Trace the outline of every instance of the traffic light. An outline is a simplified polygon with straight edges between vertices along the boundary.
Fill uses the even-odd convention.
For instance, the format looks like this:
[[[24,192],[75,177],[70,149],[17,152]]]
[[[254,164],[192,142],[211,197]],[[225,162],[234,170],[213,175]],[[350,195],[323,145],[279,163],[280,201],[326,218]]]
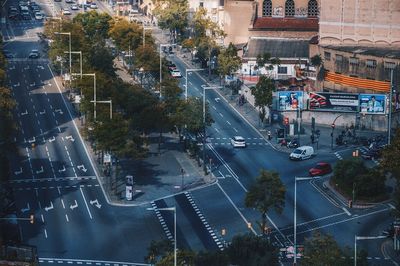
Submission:
[[[30,218],[29,220],[31,224],[34,224],[35,220],[34,214],[32,214],[31,213]]]
[[[288,117],[284,117],[283,121],[284,125],[289,125],[289,118]]]
[[[226,235],[226,229],[223,228],[221,231],[221,235],[224,236]]]

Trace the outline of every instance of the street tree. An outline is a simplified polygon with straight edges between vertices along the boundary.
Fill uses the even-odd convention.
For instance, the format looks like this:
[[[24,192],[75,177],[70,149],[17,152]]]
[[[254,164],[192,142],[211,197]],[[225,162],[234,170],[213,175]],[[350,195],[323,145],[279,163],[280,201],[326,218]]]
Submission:
[[[10,89],[5,87],[0,87],[0,122],[1,120],[0,127],[0,147],[5,147],[5,144],[9,144],[16,128],[13,118],[12,112],[16,105],[16,103],[12,96]]]
[[[304,246],[304,255],[302,259],[302,264],[306,265],[315,266],[328,266],[332,265],[349,266],[353,265],[353,259],[350,259],[350,256],[352,256],[352,252],[349,248],[341,249],[332,236],[323,234],[315,230],[311,237],[305,239]],[[357,265],[368,265],[366,260],[365,251],[361,250],[358,254]]]
[[[248,265],[259,266],[270,265],[268,266],[280,265],[279,263],[278,252],[276,248],[268,242],[268,240],[263,237],[256,236],[252,234],[247,234],[243,235],[239,235],[234,237],[225,252],[227,253],[230,261],[230,265],[234,265],[246,266]],[[208,264],[211,265],[216,265],[214,264]]]
[[[273,80],[266,76],[262,75],[256,85],[256,86],[251,87],[251,92],[252,94],[255,98],[255,105],[259,110],[259,117],[262,123],[264,121],[266,114],[266,107],[270,108],[269,107],[272,103],[272,96],[273,92],[275,89],[275,85],[273,81]]]
[[[158,25],[163,29],[168,29],[174,39],[175,44],[177,37],[183,34],[184,30],[187,26],[188,22],[188,18],[189,8],[188,0],[154,0],[155,7],[152,13],[157,17],[158,21]]]
[[[201,251],[198,253],[196,255],[194,264],[197,266],[211,266],[209,265],[216,266],[225,266],[229,265],[229,257],[226,251],[221,251],[217,250],[219,251]]]
[[[209,107],[206,102],[205,115],[205,125],[203,122],[203,103],[202,99],[196,99],[198,98],[189,97],[187,102],[185,102],[182,109],[178,109],[178,112],[183,112],[183,122],[182,124],[187,126],[187,131],[195,135],[197,135],[203,131],[204,127],[209,127],[214,121],[209,111]]]
[[[142,42],[142,34],[143,32],[142,27],[135,23],[130,23],[126,20],[113,20],[110,24],[109,35],[114,41],[118,49],[124,51],[129,51],[136,50]]]
[[[148,255],[144,258],[146,263],[154,264],[164,257],[166,257],[169,253],[173,252],[174,247],[171,241],[169,240],[162,240],[158,241],[152,240],[149,247],[148,246],[147,251]]]
[[[265,69],[267,72],[273,70],[274,66],[276,65],[280,65],[280,59],[278,58],[273,58],[270,53],[265,53],[257,55],[256,62],[256,68],[258,69],[265,68]]]
[[[159,70],[159,54],[155,48],[152,45],[148,44],[150,45],[146,45],[143,47],[142,45],[137,48],[135,52],[135,57],[134,64],[136,69],[143,69],[144,72],[158,72]]]
[[[225,32],[222,30],[218,24],[210,19],[207,15],[207,10],[201,6],[196,12],[193,18],[193,34],[194,44],[197,50],[196,56],[203,62],[204,66],[208,60],[209,63],[213,54],[217,54],[218,48],[217,41],[226,36]]]
[[[237,50],[233,43],[230,43],[227,48],[222,50],[218,56],[218,71],[221,77],[221,79],[225,81],[225,75],[226,76],[230,76],[234,73],[240,68],[241,64],[241,60],[239,56],[237,54]]]
[[[381,165],[383,169],[387,172],[392,174],[399,182],[400,180],[400,162],[399,160],[395,160],[392,158],[400,158],[400,127],[398,127],[395,132],[395,134],[391,142],[391,144],[384,148],[382,152],[382,156]]]
[[[195,266],[194,262],[195,260],[196,253],[192,251],[188,250],[177,250],[177,265]],[[169,266],[174,265],[174,252],[173,252],[168,253],[168,254],[155,264],[155,266]]]
[[[92,10],[92,11],[82,13],[78,13],[73,19],[73,22],[81,25],[82,26],[86,36],[87,36],[89,41],[95,41],[104,40],[109,37],[109,33],[110,23],[112,20],[111,16],[106,13],[100,13],[96,11]]]
[[[250,208],[254,208],[261,213],[261,221],[259,224],[261,231],[266,235],[267,227],[267,212],[272,209],[276,211],[277,213],[281,213],[285,204],[285,194],[286,190],[284,185],[280,179],[279,173],[260,169],[260,175],[256,177],[256,180],[254,184],[252,184],[245,197],[245,203],[246,207]]]
[[[332,182],[333,182],[344,192],[348,195],[352,195],[351,194],[353,190],[353,186],[357,181],[357,176],[366,174],[368,170],[360,158],[349,158],[351,159],[346,159],[338,161],[334,167],[333,171],[334,173],[332,178]],[[356,184],[357,186],[361,184]]]
[[[317,76],[318,80],[322,80],[320,79],[323,78],[321,74],[320,76],[320,70],[322,65],[323,67],[323,60],[320,54],[316,54],[318,55],[314,55],[311,59],[311,64],[316,68]]]

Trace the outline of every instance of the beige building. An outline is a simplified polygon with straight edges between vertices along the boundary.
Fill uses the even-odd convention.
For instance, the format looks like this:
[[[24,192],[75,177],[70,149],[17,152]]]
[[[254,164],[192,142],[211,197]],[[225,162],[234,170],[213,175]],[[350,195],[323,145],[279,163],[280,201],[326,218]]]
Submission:
[[[400,48],[400,0],[355,0],[337,1],[321,0],[319,39],[318,45],[310,45],[310,56],[317,54],[321,55],[326,74],[317,87],[329,91],[336,91],[360,93],[364,92],[373,93],[388,93],[390,85],[390,72],[394,70],[394,81],[399,80]]]

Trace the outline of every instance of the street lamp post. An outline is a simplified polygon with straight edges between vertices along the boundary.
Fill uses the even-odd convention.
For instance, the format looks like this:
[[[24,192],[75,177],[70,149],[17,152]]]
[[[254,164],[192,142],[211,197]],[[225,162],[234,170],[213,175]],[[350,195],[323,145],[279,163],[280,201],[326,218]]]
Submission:
[[[185,99],[187,102],[188,96],[188,72],[192,72],[206,70],[204,69],[185,69],[185,84],[186,82],[185,87]]]
[[[106,103],[110,105],[110,118],[112,121],[112,100],[105,100],[101,101],[96,101],[96,103]],[[91,101],[91,102],[95,103],[95,101]]]
[[[315,179],[314,177],[295,177],[294,192],[294,222],[293,220],[294,226],[294,258],[293,265],[295,266],[297,263],[297,181],[303,181]]]
[[[68,35],[69,37],[69,72],[71,76],[71,69],[72,65],[71,56],[71,32],[54,32],[54,34],[59,35]]]
[[[359,236],[355,235],[354,246],[354,266],[358,265],[357,264],[357,240],[367,240],[382,239],[387,237],[385,236]]]
[[[82,51],[72,51],[69,53],[74,54],[79,54],[80,56],[80,77],[82,80],[82,63],[83,65],[82,56]],[[71,75],[75,75],[77,73],[71,73]],[[64,51],[64,53],[68,53],[70,52]]]
[[[335,123],[338,118],[342,116],[343,115],[338,115],[334,120],[331,125],[332,129],[331,136],[331,150],[333,150],[333,141],[334,135],[333,135],[335,127]]]
[[[205,148],[206,132],[206,128],[205,107],[205,94],[206,90],[211,89],[217,89],[222,87],[220,86],[202,86],[203,90],[203,169],[205,174],[207,174],[206,162],[205,157],[206,157]]]
[[[176,207],[174,206],[175,207],[158,208],[156,208],[160,211],[173,211],[174,213],[174,266],[177,266],[177,240],[176,227],[176,223],[177,219],[176,218]],[[153,208],[147,208],[147,210],[156,210]]]
[[[143,47],[145,47],[145,31],[148,30],[152,30],[152,28],[149,28],[143,27]]]
[[[390,85],[389,102],[388,120],[388,139],[387,144],[390,145],[391,143],[391,132],[392,108],[392,102],[394,86],[394,82],[393,77],[394,69],[391,69],[390,81]]]
[[[96,73],[92,73],[88,74],[82,74],[82,76],[92,76],[94,81],[94,88],[93,101],[90,102],[93,102],[94,106],[94,120],[95,122],[97,118],[96,105],[97,101],[96,94]]]

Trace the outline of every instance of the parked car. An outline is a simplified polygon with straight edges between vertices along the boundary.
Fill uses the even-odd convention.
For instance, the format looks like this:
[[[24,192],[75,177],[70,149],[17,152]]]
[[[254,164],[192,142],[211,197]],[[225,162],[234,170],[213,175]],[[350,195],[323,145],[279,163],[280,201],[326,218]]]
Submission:
[[[43,14],[39,13],[41,12],[36,12],[35,15],[35,19],[38,20],[42,20],[44,18]]]
[[[376,148],[373,148],[368,150],[366,153],[362,154],[361,155],[362,158],[366,160],[371,160],[379,158],[381,155],[382,148],[378,148],[380,147]]]
[[[173,63],[170,61],[168,61],[167,64],[168,69],[171,71],[177,68],[177,66]]]
[[[39,58],[40,56],[40,55],[39,51],[34,49],[33,51],[32,49],[28,56],[28,58],[35,59]]]
[[[314,151],[313,147],[309,146],[301,146],[293,151],[290,155],[289,158],[292,160],[303,160],[311,158],[313,155],[314,157]]]
[[[93,9],[97,9],[98,8],[97,4],[93,2],[93,3],[90,4],[90,8]]]
[[[332,168],[330,164],[325,162],[319,162],[321,163],[317,163],[313,168],[309,169],[309,175],[312,176],[319,176],[327,174],[332,172]]]
[[[183,77],[182,76],[181,73],[178,69],[174,69],[170,71],[172,77],[179,78]]]
[[[79,6],[76,4],[72,4],[70,8],[72,9],[70,10],[79,10]]]
[[[64,8],[62,12],[63,15],[71,15],[72,13],[66,8]]]
[[[238,147],[244,147],[242,148],[246,147],[246,143],[244,138],[241,136],[235,136],[231,138],[231,143],[235,148]]]
[[[71,4],[75,3],[75,1],[73,0],[65,0],[65,2]]]
[[[24,11],[22,12],[21,13],[21,17],[25,20],[30,20],[31,18],[31,16],[29,12],[28,11]]]

